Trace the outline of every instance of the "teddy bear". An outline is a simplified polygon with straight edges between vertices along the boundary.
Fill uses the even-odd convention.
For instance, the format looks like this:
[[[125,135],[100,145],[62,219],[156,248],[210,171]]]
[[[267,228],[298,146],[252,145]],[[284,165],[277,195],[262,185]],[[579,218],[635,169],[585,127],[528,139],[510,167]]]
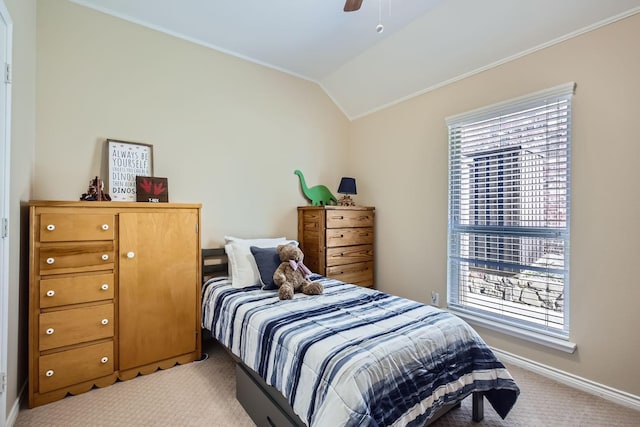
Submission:
[[[276,249],[281,261],[273,276],[274,282],[279,287],[279,298],[282,300],[292,299],[295,291],[300,291],[305,294],[310,295],[316,295],[324,293],[322,283],[310,281],[311,272],[303,263],[304,254],[301,249],[294,245],[290,244],[283,245],[278,245]]]

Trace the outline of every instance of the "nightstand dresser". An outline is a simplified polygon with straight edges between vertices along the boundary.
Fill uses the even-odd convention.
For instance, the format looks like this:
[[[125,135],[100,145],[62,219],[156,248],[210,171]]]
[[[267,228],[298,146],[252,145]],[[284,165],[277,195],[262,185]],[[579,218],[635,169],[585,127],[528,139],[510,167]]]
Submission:
[[[304,262],[313,272],[332,278],[366,287],[374,287],[374,208],[363,206],[305,206],[298,208],[298,239],[301,248],[305,255]]]

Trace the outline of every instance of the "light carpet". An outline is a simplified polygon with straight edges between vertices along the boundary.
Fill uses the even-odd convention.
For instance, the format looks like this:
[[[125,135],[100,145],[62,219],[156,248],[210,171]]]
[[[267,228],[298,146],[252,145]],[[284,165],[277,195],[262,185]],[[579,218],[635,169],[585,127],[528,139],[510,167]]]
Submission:
[[[209,340],[203,347],[210,357],[205,360],[175,367],[92,391],[33,409],[21,409],[14,427],[32,426],[81,427],[183,426],[238,427],[255,425],[235,398],[235,374],[233,361],[220,345]],[[603,399],[563,385],[536,374],[511,365],[506,365],[521,389],[520,397],[506,420],[501,420],[485,400],[485,419],[479,423],[471,422],[471,400],[466,398],[461,407],[450,412],[432,425],[436,427],[457,426],[532,426],[556,427],[573,426],[640,426],[640,412],[620,406]]]

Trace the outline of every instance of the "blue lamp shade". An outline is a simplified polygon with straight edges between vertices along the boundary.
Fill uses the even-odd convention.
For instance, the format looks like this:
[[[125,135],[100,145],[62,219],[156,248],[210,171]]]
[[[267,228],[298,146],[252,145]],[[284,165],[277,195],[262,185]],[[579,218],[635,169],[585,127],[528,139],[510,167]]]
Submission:
[[[356,187],[356,182],[355,178],[347,177],[343,177],[340,182],[338,190],[338,193],[343,194],[357,194]]]

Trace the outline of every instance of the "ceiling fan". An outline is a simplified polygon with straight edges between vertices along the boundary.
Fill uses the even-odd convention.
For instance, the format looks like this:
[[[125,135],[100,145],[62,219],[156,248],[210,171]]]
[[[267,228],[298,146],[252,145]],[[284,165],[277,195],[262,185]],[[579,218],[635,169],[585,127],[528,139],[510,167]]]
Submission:
[[[344,11],[346,12],[350,12],[359,10],[362,4],[363,0],[346,0],[345,6],[344,7]]]

